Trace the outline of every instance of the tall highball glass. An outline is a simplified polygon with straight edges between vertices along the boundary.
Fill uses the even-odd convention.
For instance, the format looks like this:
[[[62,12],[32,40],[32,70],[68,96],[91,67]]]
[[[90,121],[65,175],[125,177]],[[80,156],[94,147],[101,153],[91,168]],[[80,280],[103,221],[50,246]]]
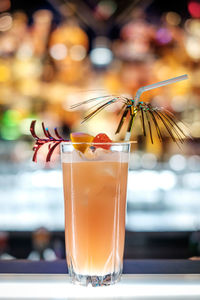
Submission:
[[[76,143],[66,142],[61,144],[63,180],[65,211],[65,233],[66,255],[69,273],[73,283],[84,285],[100,286],[113,284],[119,281],[122,273],[125,232],[126,200],[128,167],[130,147],[130,142],[114,143]]]

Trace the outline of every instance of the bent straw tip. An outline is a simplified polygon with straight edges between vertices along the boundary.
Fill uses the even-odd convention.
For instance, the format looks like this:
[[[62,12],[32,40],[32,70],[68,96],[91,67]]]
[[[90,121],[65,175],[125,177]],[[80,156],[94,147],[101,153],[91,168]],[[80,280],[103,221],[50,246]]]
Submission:
[[[183,80],[188,79],[189,78],[188,74],[186,74],[176,77],[179,78]]]
[[[134,99],[135,99],[135,102],[138,102],[142,93],[146,91],[150,90],[167,85],[180,81],[188,79],[188,75],[186,74],[182,75],[181,75],[177,77],[175,77],[162,81],[149,85],[145,86],[142,87],[137,90],[136,95]]]

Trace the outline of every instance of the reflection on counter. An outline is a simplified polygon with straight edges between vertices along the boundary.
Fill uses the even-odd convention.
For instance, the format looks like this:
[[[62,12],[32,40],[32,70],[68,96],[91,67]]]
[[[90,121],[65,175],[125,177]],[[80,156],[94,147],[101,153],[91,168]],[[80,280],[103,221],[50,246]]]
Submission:
[[[68,275],[55,275],[49,274],[43,275],[39,274],[17,275],[4,274],[0,276],[0,290],[1,288],[0,300],[7,299],[28,299],[31,294],[31,300],[40,299],[52,299],[56,300],[63,299],[90,299],[108,299],[112,300],[121,299],[126,300],[131,299],[140,300],[161,299],[166,300],[173,299],[192,300],[199,299],[200,295],[200,275],[152,275],[131,275],[124,274],[121,281],[115,285],[108,286],[105,288],[90,288],[92,287],[85,288],[81,286],[71,284]]]

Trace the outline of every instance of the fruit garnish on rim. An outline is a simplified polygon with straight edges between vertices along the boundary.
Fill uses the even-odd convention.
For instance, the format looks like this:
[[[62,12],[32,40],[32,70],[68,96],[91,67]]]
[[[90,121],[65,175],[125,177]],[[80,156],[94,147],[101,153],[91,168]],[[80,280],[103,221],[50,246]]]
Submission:
[[[77,150],[82,152],[83,154],[88,149],[86,148],[93,147],[91,148],[94,152],[96,148],[102,148],[106,150],[109,150],[111,146],[112,140],[104,133],[100,133],[95,136],[95,137],[86,133],[78,132],[74,132],[76,133],[71,133],[70,136],[71,142],[73,143],[73,147]]]
[[[92,142],[89,146],[84,153],[84,156],[86,160],[92,160],[101,159],[106,156],[104,155],[109,152],[110,152],[110,149],[113,142],[105,133],[98,133],[94,138]]]
[[[78,132],[74,132],[76,133],[71,133],[70,136],[71,142],[74,143],[73,145],[75,149],[76,149],[82,152],[83,154],[87,148],[90,145],[86,143],[90,143],[92,142],[94,138],[93,136],[86,133]]]
[[[93,142],[94,143],[102,143],[102,145],[99,145],[101,144],[95,146],[96,148],[100,147],[98,148],[102,148],[106,150],[109,150],[111,146],[112,140],[104,133],[100,133],[94,137]],[[109,144],[106,144],[107,143]]]
[[[30,130],[31,134],[35,140],[35,144],[33,148],[34,153],[32,161],[37,162],[37,156],[38,152],[43,145],[48,144],[48,152],[46,158],[46,162],[49,162],[54,151],[57,147],[59,145],[63,142],[72,142],[75,149],[83,153],[84,154],[88,148],[92,148],[93,147],[92,143],[99,143],[92,149],[93,151],[97,148],[102,148],[105,150],[109,150],[112,142],[112,140],[104,133],[97,134],[95,137],[89,134],[80,132],[71,133],[70,136],[70,140],[68,139],[64,139],[58,132],[57,128],[54,128],[54,134],[52,135],[49,130],[49,129],[45,127],[44,123],[42,121],[42,126],[43,132],[45,137],[40,138],[36,133],[35,128],[36,120],[32,120],[30,127]],[[106,146],[105,143],[110,143]]]

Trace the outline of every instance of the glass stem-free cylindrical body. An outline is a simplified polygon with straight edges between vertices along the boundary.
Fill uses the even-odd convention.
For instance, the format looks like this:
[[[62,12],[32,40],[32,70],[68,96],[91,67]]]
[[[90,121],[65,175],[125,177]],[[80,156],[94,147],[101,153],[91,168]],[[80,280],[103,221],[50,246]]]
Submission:
[[[122,272],[125,232],[126,197],[129,149],[129,143],[113,143],[109,150],[100,148],[96,145],[88,146],[89,150],[84,154],[75,149],[73,143],[66,143],[62,145],[62,158],[65,212],[65,230],[66,254],[69,272],[74,282],[86,285],[90,283],[94,286],[112,284],[119,280]]]

